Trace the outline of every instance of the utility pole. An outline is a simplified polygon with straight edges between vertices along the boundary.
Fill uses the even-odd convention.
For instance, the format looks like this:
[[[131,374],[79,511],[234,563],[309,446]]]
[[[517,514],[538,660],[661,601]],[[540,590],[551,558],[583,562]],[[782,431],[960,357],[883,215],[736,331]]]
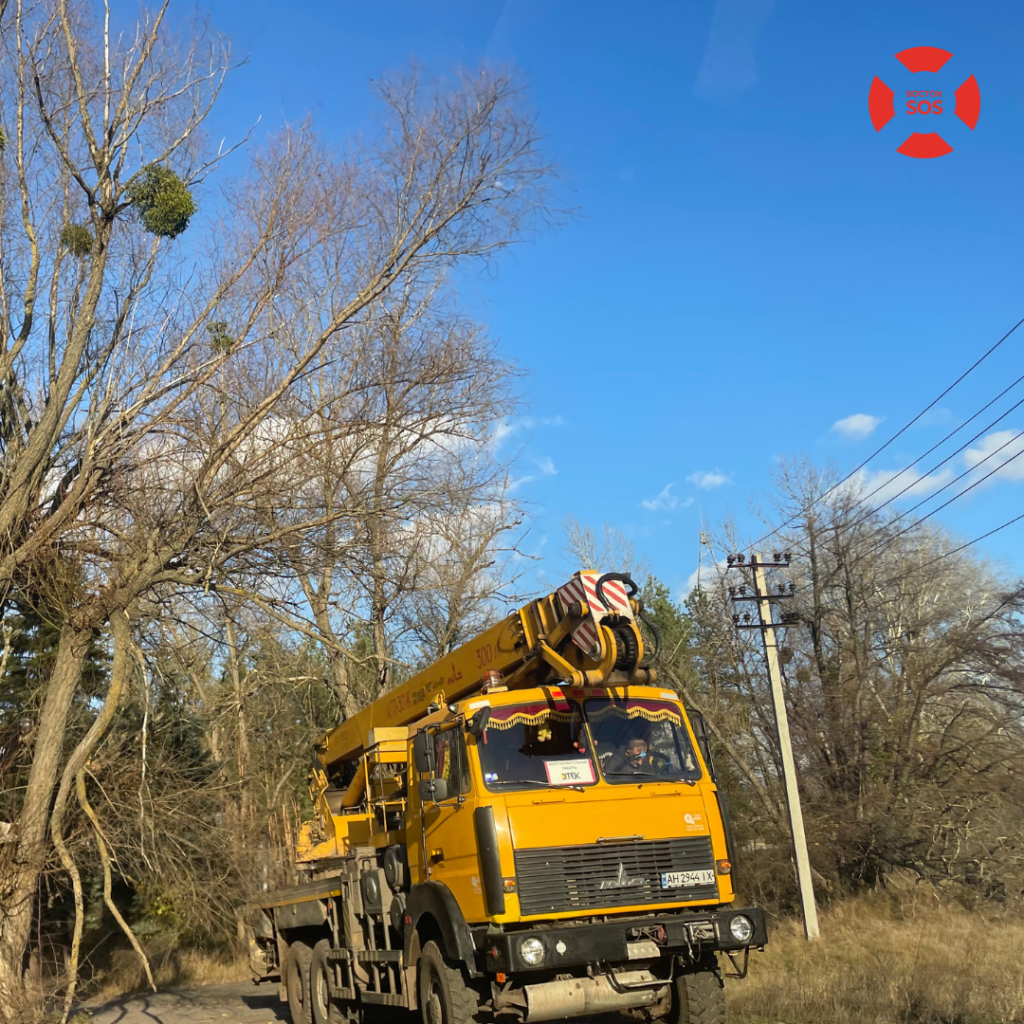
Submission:
[[[732,615],[734,623],[738,629],[760,629],[770,684],[783,770],[783,780],[806,939],[811,940],[819,938],[819,927],[802,812],[785,700],[773,608],[774,602],[791,597],[795,589],[793,584],[778,586],[776,594],[770,594],[765,570],[771,568],[787,568],[790,563],[789,552],[773,554],[773,562],[765,562],[760,554],[753,554],[748,562],[742,554],[728,556],[728,567],[752,570],[753,594],[747,595],[747,586],[729,587],[730,598],[735,602],[756,601],[758,621],[754,624],[749,613]],[[784,613],[782,624],[792,617]]]

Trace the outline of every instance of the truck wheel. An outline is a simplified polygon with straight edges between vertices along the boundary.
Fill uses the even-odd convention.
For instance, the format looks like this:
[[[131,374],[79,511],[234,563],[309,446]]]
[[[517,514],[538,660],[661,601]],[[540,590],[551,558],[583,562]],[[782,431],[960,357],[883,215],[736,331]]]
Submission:
[[[293,1024],[312,1024],[312,1016],[310,1010],[310,965],[313,953],[305,943],[295,942],[290,945],[287,956],[285,972],[289,1008]]]
[[[419,1001],[421,1009],[423,1024],[469,1024],[476,1021],[481,1001],[479,994],[468,985],[459,967],[450,965],[435,942],[429,941],[423,948],[419,964]]]
[[[665,1019],[668,1024],[726,1024],[726,1007],[723,980],[713,953],[677,975],[673,993],[673,1003],[669,1014]]]
[[[356,1024],[360,1019],[359,1007],[354,1004],[342,1005],[332,1001],[330,995],[330,986],[332,974],[328,956],[331,946],[329,940],[325,939],[318,942],[313,950],[310,968],[310,993],[313,1024]]]

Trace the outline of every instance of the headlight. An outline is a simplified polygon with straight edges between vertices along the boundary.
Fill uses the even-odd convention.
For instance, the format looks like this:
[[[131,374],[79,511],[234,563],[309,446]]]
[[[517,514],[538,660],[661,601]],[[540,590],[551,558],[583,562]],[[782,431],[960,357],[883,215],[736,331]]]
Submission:
[[[754,928],[753,924],[749,918],[743,915],[735,915],[730,921],[730,931],[733,937],[739,942],[744,943],[748,943],[754,935]]]
[[[533,937],[529,937],[522,940],[519,945],[519,954],[524,963],[530,966],[538,966],[545,960],[545,947],[540,939]]]

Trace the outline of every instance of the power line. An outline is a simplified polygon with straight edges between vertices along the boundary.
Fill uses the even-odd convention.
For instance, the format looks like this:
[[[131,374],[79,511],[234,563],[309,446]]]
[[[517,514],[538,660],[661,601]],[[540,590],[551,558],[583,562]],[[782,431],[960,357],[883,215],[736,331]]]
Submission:
[[[913,468],[926,457],[939,448],[1011,390],[1024,380],[1022,375],[943,438],[892,477],[882,482],[866,495],[859,499],[856,506],[862,504]],[[1021,399],[993,420],[957,449],[941,460],[923,474],[924,479],[961,452],[1023,404],[1024,399]],[[920,480],[915,480],[866,515],[870,516],[878,512],[917,484]]]
[[[918,568],[923,568],[956,554],[982,541],[1008,527],[1024,519],[1024,513],[1022,513],[985,533],[941,555],[929,562]]]
[[[814,499],[799,511],[790,516],[778,526],[752,543],[750,548],[757,548],[797,519],[804,515],[851,479],[909,429],[956,387],[1007,340],[1014,332],[1024,324],[1024,318],[1022,318],[955,380],[924,408],[850,472],[821,495]]]
[[[1010,445],[1024,437],[1024,429],[1013,435],[1006,441],[981,459],[922,499],[916,504],[902,512],[893,519],[891,523],[896,523],[974,471]],[[967,488],[956,495],[940,508],[944,507],[970,490],[979,483],[1004,467],[1024,453],[1024,448],[1013,455],[990,472]],[[886,506],[888,501],[873,511],[877,512]]]
[[[842,532],[845,533],[871,518],[915,487],[941,467],[966,449],[1024,403],[1023,398],[1002,413],[955,450],[933,465],[922,475],[876,506],[842,527]],[[897,516],[896,522],[956,482],[969,472],[1006,447],[1004,444],[970,468],[929,495],[916,505]],[[884,481],[869,494],[859,500],[850,508],[854,511],[869,497],[889,485],[903,473],[921,460],[922,456],[894,477]],[[928,454],[955,434],[968,420],[927,452],[923,455]],[[1018,433],[1008,444],[1022,435]],[[970,419],[976,418],[977,412]],[[1023,376],[1018,380],[1024,380]]]
[[[999,472],[1024,453],[1023,448],[946,501],[894,535],[883,539],[865,554],[869,555],[888,546],[975,488],[995,474]],[[959,476],[902,514],[894,522],[906,515],[964,476],[971,472],[1001,450],[1024,435],[1024,431],[1021,431],[987,456],[975,466],[971,467]]]
[[[841,527],[843,534],[865,522],[898,499],[966,449],[1024,403],[1021,398],[952,452],[931,466],[922,476],[908,484],[874,508]],[[861,504],[884,487],[889,485],[901,475],[947,441],[984,411],[1024,380],[1024,374],[1013,382],[961,424],[893,477],[883,482],[853,505],[851,511],[855,511]],[[975,470],[1014,442],[1024,437],[1024,431],[1020,431],[976,463],[894,518],[889,525],[893,525]],[[866,552],[868,556],[887,546],[908,531],[911,527],[888,538],[883,538]],[[973,487],[973,484],[934,512],[946,507]],[[998,466],[994,473],[1003,468],[1022,452],[1018,453]]]
[[[943,503],[906,527],[889,536],[881,536],[863,552],[855,558],[859,562],[882,551],[938,513],[1005,468],[1024,453],[1023,447]],[[979,468],[1008,447],[1024,438],[1024,429],[1016,433],[975,463],[890,521],[889,526],[894,525]],[[925,564],[930,565],[962,550],[996,533],[1021,519],[1022,515],[967,543]],[[1024,403],[1023,398],[948,457],[929,469],[928,475],[950,458],[957,454],[1016,408]],[[913,483],[876,508],[843,527],[843,533],[865,521],[907,490]],[[897,582],[894,578],[885,583]]]
[[[917,573],[961,552],[1011,526],[1024,519],[1024,512],[988,531],[913,568],[910,572]],[[895,576],[882,581],[878,586],[886,586],[890,584],[900,582],[907,574]]]

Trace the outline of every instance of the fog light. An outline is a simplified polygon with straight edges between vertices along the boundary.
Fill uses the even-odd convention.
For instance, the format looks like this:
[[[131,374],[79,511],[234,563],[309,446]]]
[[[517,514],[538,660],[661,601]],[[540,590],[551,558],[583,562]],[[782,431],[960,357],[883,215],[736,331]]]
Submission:
[[[539,966],[545,960],[545,947],[539,938],[529,937],[521,941],[519,947],[519,954],[524,963],[530,966]]]
[[[734,939],[742,943],[748,943],[754,935],[754,928],[753,924],[749,918],[743,915],[736,915],[730,921],[730,931]]]

